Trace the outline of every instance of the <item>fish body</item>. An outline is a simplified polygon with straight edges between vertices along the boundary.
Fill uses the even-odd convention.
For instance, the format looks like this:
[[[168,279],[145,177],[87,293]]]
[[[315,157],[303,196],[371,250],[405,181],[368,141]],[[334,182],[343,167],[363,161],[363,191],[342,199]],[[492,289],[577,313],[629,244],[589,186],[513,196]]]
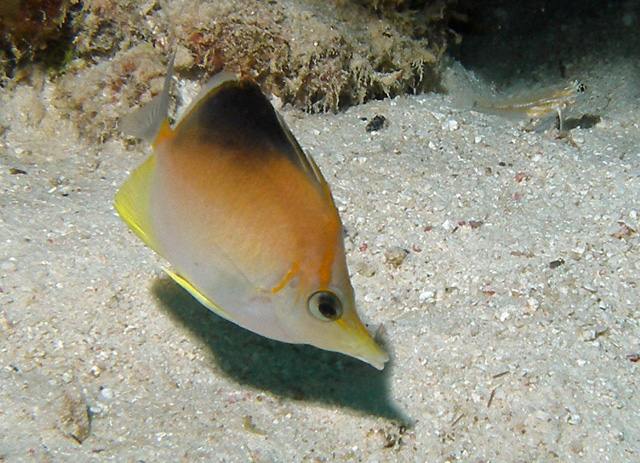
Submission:
[[[172,130],[166,121],[158,125],[155,108],[125,121],[125,126],[149,117],[148,125],[137,133],[158,132],[153,143],[154,153],[133,172],[116,195],[115,206],[121,217],[142,240],[173,266],[167,273],[204,305],[219,315],[251,331],[284,342],[306,344],[356,357],[381,370],[389,357],[373,340],[360,321],[355,310],[355,296],[349,279],[342,236],[342,225],[327,184],[314,161],[304,153],[288,128],[255,83],[223,73],[212,80],[176,127]],[[165,90],[155,103],[161,112],[166,110],[169,87],[165,84]]]
[[[525,98],[513,99],[496,102],[475,102],[473,108],[481,112],[497,114],[513,114],[525,117],[531,122],[540,121],[553,114],[557,114],[560,122],[560,130],[562,130],[562,111],[568,107],[576,103],[578,97],[586,91],[586,87],[584,83],[578,80],[574,80],[567,86],[560,90],[548,92],[535,96]]]

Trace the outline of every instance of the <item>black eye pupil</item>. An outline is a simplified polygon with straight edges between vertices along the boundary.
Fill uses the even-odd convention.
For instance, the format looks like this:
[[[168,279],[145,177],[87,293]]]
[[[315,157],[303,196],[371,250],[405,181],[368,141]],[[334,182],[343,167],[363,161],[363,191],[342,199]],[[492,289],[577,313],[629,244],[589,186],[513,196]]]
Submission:
[[[325,299],[320,302],[318,308],[319,312],[325,317],[331,319],[336,318],[338,314],[336,308],[331,300]]]
[[[339,298],[333,293],[329,291],[318,291],[310,296],[307,303],[309,310],[313,316],[322,321],[334,321],[340,319],[343,313],[343,307]]]

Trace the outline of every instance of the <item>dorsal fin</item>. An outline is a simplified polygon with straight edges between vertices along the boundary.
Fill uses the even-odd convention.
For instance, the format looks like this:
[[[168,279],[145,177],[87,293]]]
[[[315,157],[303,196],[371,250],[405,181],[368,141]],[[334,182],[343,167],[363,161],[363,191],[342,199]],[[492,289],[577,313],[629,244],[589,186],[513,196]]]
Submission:
[[[185,116],[177,125],[173,133],[178,140],[192,140],[197,138],[199,143],[217,147],[211,153],[235,153],[235,155],[248,156],[264,159],[274,156],[282,156],[304,173],[310,181],[329,203],[333,203],[327,184],[315,163],[302,149],[282,118],[277,112],[255,82],[247,79],[239,79],[230,73],[222,72],[212,78],[188,109]]]
[[[156,252],[160,252],[154,235],[152,229],[150,214],[151,198],[150,200],[152,182],[155,171],[155,156],[152,155],[134,170],[121,187],[115,197],[115,209],[132,231],[148,246]]]

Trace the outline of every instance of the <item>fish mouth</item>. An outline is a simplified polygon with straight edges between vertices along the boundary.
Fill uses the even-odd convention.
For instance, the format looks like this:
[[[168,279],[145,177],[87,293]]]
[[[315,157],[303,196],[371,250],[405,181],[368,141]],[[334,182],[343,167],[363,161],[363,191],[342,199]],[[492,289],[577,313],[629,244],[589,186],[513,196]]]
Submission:
[[[358,355],[355,357],[369,364],[378,370],[383,370],[386,364],[390,358],[387,352],[380,347],[372,338],[369,338],[369,342],[365,349]]]
[[[351,322],[341,319],[336,321],[347,335],[349,342],[343,349],[336,349],[336,351],[358,359],[370,365],[379,370],[383,370],[386,362],[390,359],[386,351],[379,346],[366,329],[362,323],[358,319],[350,321]]]

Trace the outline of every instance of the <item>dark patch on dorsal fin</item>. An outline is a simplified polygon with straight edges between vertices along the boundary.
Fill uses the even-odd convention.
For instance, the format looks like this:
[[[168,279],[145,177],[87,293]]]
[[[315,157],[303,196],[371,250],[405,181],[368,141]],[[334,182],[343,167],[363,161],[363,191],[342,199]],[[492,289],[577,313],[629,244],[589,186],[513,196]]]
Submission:
[[[312,159],[305,154],[284,122],[255,82],[247,80],[232,79],[223,81],[211,90],[193,105],[192,109],[179,124],[175,130],[177,140],[197,137],[199,143],[214,145],[219,148],[215,153],[226,152],[234,155],[249,156],[259,159],[263,156],[266,161],[269,156],[284,156],[293,164],[300,169],[330,197],[325,181]]]

